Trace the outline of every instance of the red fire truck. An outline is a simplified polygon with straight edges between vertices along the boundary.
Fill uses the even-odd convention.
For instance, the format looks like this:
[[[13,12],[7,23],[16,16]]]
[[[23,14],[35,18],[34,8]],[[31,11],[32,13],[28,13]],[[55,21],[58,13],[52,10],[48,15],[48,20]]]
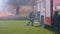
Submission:
[[[53,17],[55,13],[56,12],[60,12],[56,10],[56,9],[56,6],[58,5],[60,4],[58,4],[56,5],[54,3],[54,1],[52,0],[39,0],[38,5],[38,11],[41,11],[40,12],[40,22],[41,22],[43,27],[52,27],[58,29],[56,30],[60,30],[60,27],[59,26],[60,24],[57,24],[58,22],[59,21],[55,20],[56,22],[56,23],[52,20],[56,19],[56,18]],[[54,7],[54,4],[55,6],[55,8],[52,7]],[[54,9],[55,9],[55,11],[53,10]],[[40,7],[39,5],[40,3]],[[39,10],[39,9],[40,9],[41,10]],[[55,17],[56,17],[56,16],[55,15]],[[54,18],[55,19],[53,19],[53,18]]]

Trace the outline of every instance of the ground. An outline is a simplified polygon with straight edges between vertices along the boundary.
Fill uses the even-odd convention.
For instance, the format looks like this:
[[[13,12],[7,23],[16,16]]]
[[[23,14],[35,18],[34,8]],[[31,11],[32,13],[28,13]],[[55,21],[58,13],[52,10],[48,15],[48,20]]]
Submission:
[[[6,21],[2,20],[0,22],[0,34],[54,34],[56,33],[52,31],[41,27],[42,26],[37,26],[40,24],[36,23],[33,25],[35,26],[27,26],[25,25],[29,22],[25,20],[4,20]]]

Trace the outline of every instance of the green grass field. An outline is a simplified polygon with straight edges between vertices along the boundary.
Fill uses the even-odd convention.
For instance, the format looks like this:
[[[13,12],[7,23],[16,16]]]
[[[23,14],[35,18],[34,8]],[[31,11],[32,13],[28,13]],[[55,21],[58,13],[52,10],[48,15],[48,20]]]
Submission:
[[[54,34],[56,33],[47,29],[45,29],[40,26],[38,27],[39,24],[35,23],[34,26],[28,26],[24,25],[28,23],[28,21],[24,20],[6,20],[4,21],[0,21],[0,34]]]

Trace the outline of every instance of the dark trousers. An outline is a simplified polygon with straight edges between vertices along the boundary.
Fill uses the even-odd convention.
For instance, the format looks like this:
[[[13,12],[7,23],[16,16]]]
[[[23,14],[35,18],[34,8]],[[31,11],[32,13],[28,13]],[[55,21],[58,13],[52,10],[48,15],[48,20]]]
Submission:
[[[30,25],[31,22],[31,26],[33,26],[34,22],[34,20],[33,20],[29,21],[29,23],[26,25]]]

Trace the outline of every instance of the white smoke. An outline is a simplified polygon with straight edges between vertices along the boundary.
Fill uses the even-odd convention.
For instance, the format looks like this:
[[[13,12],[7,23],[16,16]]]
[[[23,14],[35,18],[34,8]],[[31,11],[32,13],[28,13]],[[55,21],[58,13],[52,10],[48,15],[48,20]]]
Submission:
[[[0,12],[4,10],[5,10],[5,9],[7,6],[6,7],[8,0],[0,0]]]

